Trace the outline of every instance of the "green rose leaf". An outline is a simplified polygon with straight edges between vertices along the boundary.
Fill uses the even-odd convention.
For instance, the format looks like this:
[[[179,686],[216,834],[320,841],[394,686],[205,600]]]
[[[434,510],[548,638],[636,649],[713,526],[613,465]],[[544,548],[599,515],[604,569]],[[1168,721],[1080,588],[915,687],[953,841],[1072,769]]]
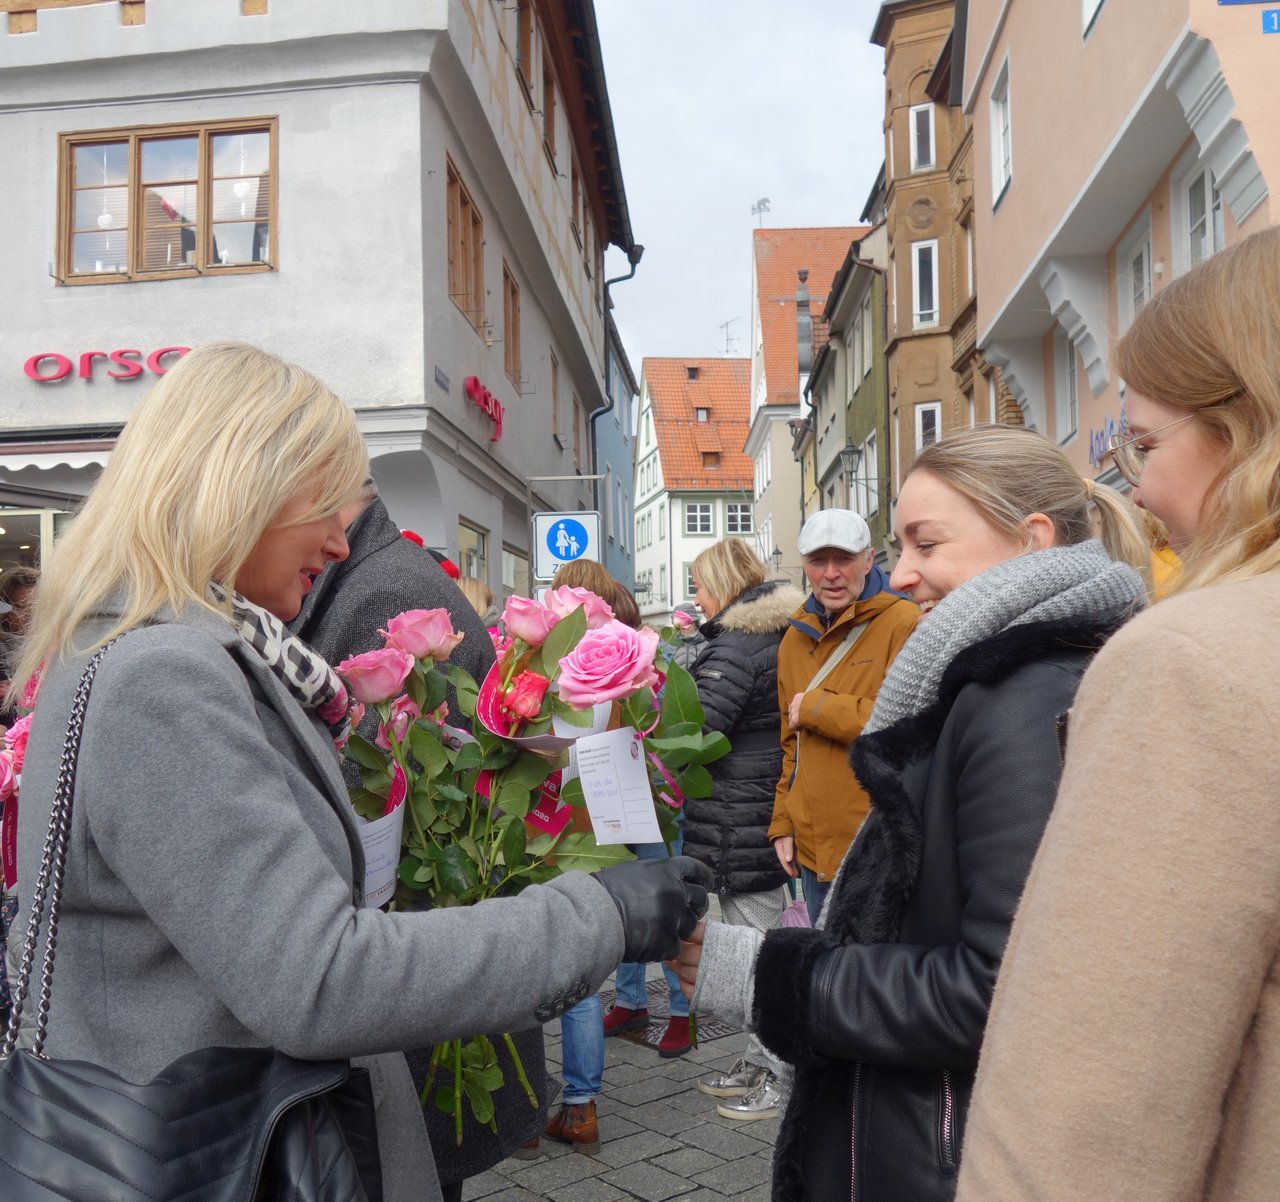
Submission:
[[[558,673],[560,661],[575,648],[587,630],[587,622],[584,610],[579,608],[553,626],[541,648],[539,657],[543,666],[542,674],[553,680]]]
[[[433,722],[419,719],[411,728],[409,739],[413,754],[428,776],[435,777],[445,772],[449,767],[448,751],[440,740],[439,727]]]
[[[575,777],[563,784],[560,793],[560,799],[566,803],[577,808],[585,808],[585,798],[580,779]]]
[[[477,866],[461,843],[452,843],[443,848],[436,863],[436,868],[441,887],[460,898],[466,895],[476,888],[479,883],[479,872]]]
[[[526,832],[523,820],[519,818],[513,818],[507,822],[502,834],[501,846],[503,861],[509,871],[517,869],[524,863],[526,852]]]
[[[673,662],[669,666],[663,691],[662,708],[662,720],[665,728],[677,723],[695,723],[700,730],[706,718],[698,696],[696,685],[691,675],[677,663]]]
[[[478,743],[465,743],[455,752],[453,761],[455,772],[468,772],[480,767],[484,758],[484,754]]]
[[[448,681],[442,673],[433,668],[426,671],[425,684],[425,698],[419,704],[423,714],[434,712],[445,700],[448,687]]]
[[[564,702],[557,696],[552,696],[552,707],[553,713],[572,726],[583,728],[589,727],[594,719],[594,713],[592,708],[581,710],[576,709]]]
[[[385,798],[367,789],[351,789],[351,798],[353,807],[360,816],[372,820],[382,817],[386,804]]]
[[[485,1089],[471,1079],[464,1072],[462,1086],[477,1122],[487,1124],[494,1118],[495,1106],[493,1099]]]
[[[362,767],[390,776],[390,756],[359,735],[352,733],[345,748],[346,757]]]
[[[459,709],[464,717],[470,720],[475,719],[478,686],[468,673],[456,666],[447,663],[440,666],[439,670],[453,686]]]
[[[563,871],[594,871],[636,858],[623,844],[601,846],[597,844],[594,834],[587,832],[565,834],[555,848],[556,865]]]
[[[388,774],[360,766],[359,773],[364,790],[382,799],[385,807],[385,800],[390,790],[391,778]]]
[[[713,791],[713,780],[708,770],[700,765],[693,764],[683,770],[676,778],[677,786],[686,797],[698,798],[711,796]]]

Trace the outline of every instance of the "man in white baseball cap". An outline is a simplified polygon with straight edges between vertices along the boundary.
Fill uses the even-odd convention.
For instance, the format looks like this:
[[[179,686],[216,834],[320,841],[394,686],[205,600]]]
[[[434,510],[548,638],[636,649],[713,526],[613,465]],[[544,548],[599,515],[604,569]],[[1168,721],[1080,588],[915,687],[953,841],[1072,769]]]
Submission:
[[[869,801],[848,763],[849,747],[868,720],[885,673],[918,621],[919,607],[889,591],[887,577],[875,563],[869,528],[861,516],[849,509],[825,509],[811,515],[804,524],[797,545],[812,594],[793,616],[778,651],[778,676],[784,758],[769,835],[783,868],[800,879],[811,916],[814,921],[841,860],[867,813]]]

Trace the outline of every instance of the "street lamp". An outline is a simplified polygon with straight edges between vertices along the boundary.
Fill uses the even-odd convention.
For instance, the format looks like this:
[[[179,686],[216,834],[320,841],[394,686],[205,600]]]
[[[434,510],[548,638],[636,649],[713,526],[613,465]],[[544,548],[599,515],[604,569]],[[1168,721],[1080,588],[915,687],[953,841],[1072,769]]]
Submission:
[[[776,546],[770,556],[775,574],[780,571],[783,554],[780,548]]]
[[[845,474],[845,483],[849,489],[849,508],[854,507],[854,475],[863,459],[863,448],[854,446],[854,441],[850,438],[846,438],[844,447],[840,447],[840,465]]]

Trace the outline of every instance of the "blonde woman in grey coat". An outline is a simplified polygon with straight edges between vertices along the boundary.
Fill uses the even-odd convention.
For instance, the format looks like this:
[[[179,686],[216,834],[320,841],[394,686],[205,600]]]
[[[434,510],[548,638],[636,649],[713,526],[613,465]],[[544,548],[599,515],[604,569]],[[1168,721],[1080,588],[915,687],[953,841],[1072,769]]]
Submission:
[[[85,714],[61,913],[48,1054],[97,1062],[134,1082],[147,1081],[178,1056],[209,1046],[267,1046],[306,1060],[375,1056],[469,1034],[536,1026],[594,991],[620,959],[651,960],[670,954],[706,903],[695,864],[674,860],[622,866],[593,875],[570,873],[511,899],[425,913],[387,913],[360,905],[363,856],[334,747],[348,721],[332,670],[284,629],[325,564],[348,554],[340,512],[358,495],[369,462],[351,410],[309,374],[253,347],[228,343],[199,348],[180,361],[136,408],[98,485],[57,545],[43,575],[16,689],[46,664],[25,762],[18,840],[18,891],[36,878],[72,696],[90,650],[123,633],[101,662]],[[432,1158],[402,1055],[372,1061],[386,1202],[439,1199]]]

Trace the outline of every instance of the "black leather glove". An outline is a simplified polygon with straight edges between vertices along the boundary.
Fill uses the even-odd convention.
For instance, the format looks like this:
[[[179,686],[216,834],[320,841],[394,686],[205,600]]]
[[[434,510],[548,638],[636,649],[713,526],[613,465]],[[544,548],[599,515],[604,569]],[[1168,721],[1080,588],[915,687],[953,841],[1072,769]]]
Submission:
[[[680,940],[690,935],[708,908],[708,889],[715,880],[710,869],[689,857],[679,856],[661,860],[629,861],[592,874],[605,887],[618,909],[623,923],[625,942],[623,962],[642,963],[673,958],[677,954]]]

